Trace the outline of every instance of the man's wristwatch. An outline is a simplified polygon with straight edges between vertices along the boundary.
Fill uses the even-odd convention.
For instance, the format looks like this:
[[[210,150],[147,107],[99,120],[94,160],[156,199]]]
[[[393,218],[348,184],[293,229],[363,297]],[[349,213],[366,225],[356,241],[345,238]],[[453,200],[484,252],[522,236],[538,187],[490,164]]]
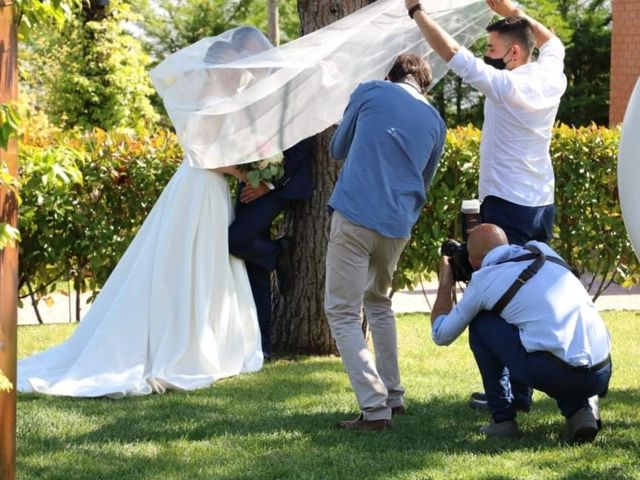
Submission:
[[[423,9],[421,3],[419,3],[415,5],[408,10],[408,15],[412,20],[416,12],[420,10],[421,12]]]

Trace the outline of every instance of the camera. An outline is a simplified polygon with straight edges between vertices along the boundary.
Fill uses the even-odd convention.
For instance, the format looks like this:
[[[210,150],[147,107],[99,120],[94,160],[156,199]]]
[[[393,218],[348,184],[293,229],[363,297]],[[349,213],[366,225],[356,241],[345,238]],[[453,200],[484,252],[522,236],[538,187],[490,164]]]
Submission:
[[[441,245],[441,254],[450,257],[450,263],[452,267],[454,279],[455,281],[468,283],[471,279],[473,269],[468,260],[468,252],[466,244],[452,239],[448,239]],[[481,223],[480,214],[480,202],[475,198],[470,200],[463,200],[460,211],[460,225],[463,238],[465,242],[468,236],[469,231]]]
[[[449,262],[452,267],[453,275],[455,281],[468,283],[471,279],[473,269],[468,260],[468,253],[466,243],[461,243],[452,239],[448,239],[441,245],[441,254],[450,257]]]

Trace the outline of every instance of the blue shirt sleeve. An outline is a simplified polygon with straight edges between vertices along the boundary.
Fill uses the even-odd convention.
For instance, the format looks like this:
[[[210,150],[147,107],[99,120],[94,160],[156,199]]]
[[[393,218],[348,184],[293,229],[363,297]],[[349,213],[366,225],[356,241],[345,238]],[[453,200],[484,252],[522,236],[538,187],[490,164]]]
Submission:
[[[434,323],[432,329],[432,338],[435,344],[442,346],[452,344],[467,327],[480,311],[484,309],[482,301],[474,285],[472,280],[467,287],[461,300],[455,305],[449,314],[439,316]]]
[[[352,94],[343,116],[342,120],[333,136],[330,146],[330,153],[333,158],[337,160],[343,160],[347,158],[355,133],[358,116],[362,101],[364,87],[361,83]]]
[[[426,193],[428,190],[432,182],[443,152],[446,135],[446,128],[443,122],[441,124],[441,132],[437,142],[434,146],[429,159],[423,173],[423,179]]]

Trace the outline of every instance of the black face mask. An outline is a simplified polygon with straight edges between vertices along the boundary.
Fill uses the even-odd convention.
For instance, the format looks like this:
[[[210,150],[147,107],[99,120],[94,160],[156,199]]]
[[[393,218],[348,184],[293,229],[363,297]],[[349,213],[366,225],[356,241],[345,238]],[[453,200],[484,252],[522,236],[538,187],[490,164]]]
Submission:
[[[504,57],[506,57],[511,47],[509,47],[507,51],[503,57],[499,58],[495,58],[489,57],[485,55],[484,57],[484,61],[486,64],[491,66],[499,70],[504,70],[506,67],[506,62],[504,61]]]
[[[503,59],[504,58],[493,58],[485,55],[484,58],[484,62],[488,65],[493,67],[499,70],[502,70],[506,68],[506,64]]]

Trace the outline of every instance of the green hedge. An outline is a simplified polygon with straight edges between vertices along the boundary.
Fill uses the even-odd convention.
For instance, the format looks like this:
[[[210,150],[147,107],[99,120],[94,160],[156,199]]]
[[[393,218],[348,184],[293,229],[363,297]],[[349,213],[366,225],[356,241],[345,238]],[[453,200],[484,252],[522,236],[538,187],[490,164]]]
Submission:
[[[562,125],[554,130],[551,152],[556,178],[555,202],[556,206],[556,219],[553,238],[550,243],[569,263],[580,271],[587,286],[595,298],[613,281],[629,286],[640,283],[640,266],[635,256],[622,221],[617,189],[616,171],[619,131],[595,126],[579,128],[572,128]],[[480,132],[471,126],[449,130],[444,155],[430,191],[428,201],[423,214],[414,228],[411,241],[403,254],[394,283],[395,288],[413,288],[420,278],[438,270],[439,246],[448,237],[460,238],[458,214],[461,200],[477,197]]]
[[[181,162],[181,152],[173,134],[163,131],[141,134],[128,132],[112,133],[97,130],[90,133],[40,133],[36,136],[26,136],[20,148],[20,171],[21,193],[23,201],[19,217],[19,227],[22,237],[20,248],[20,276],[19,281],[22,297],[31,294],[34,301],[59,287],[59,282],[72,281],[77,292],[89,290],[97,293],[122,255],[161,192]],[[76,317],[80,316],[78,303]]]
[[[20,260],[20,284],[23,297],[31,293],[34,301],[58,287],[60,281],[73,281],[77,290],[97,293],[126,248],[183,157],[173,134],[160,130],[150,133],[121,132],[61,133],[42,128],[32,128],[37,134],[25,133],[20,151],[22,208],[18,225],[22,236]],[[629,242],[621,219],[616,188],[616,160],[619,131],[595,127],[573,129],[562,126],[555,130],[552,150],[556,179],[556,197],[557,213],[553,246],[581,272],[593,272],[605,285],[613,280],[629,285],[638,281],[640,269]],[[479,131],[471,126],[449,130],[443,158],[429,195],[429,201],[414,229],[412,238],[401,259],[394,284],[395,288],[414,287],[419,279],[437,270],[440,243],[448,237],[459,237],[457,218],[460,202],[477,194]]]

